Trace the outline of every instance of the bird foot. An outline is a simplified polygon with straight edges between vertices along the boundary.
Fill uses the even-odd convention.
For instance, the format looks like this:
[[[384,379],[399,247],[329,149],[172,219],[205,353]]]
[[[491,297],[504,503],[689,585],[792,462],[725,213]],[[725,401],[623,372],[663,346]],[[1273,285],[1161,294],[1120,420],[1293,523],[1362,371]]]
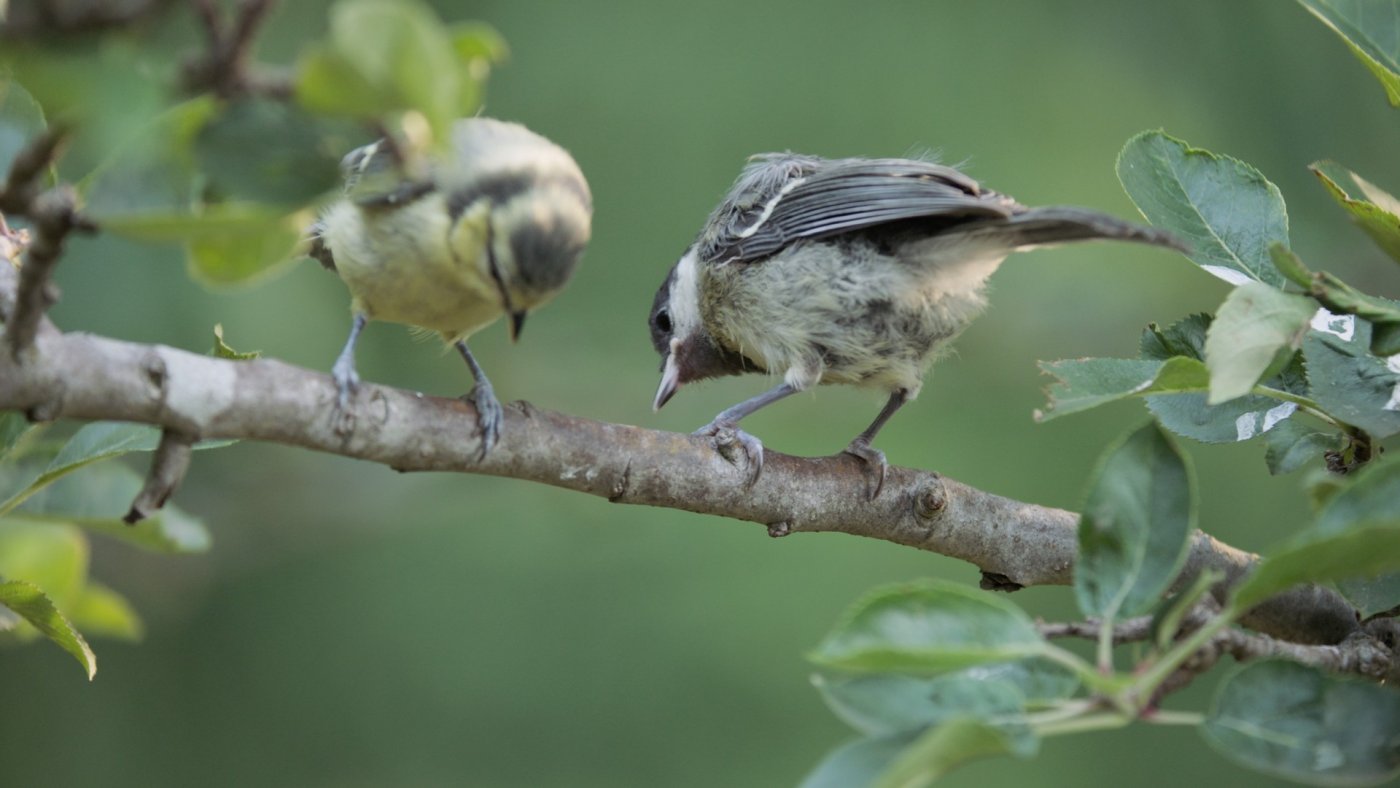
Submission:
[[[356,371],[353,361],[341,356],[332,367],[331,373],[337,388],[337,406],[342,411],[348,410],[351,396],[359,389],[360,379]]]
[[[867,501],[875,501],[882,489],[885,481],[888,465],[885,454],[880,450],[872,447],[867,439],[857,437],[842,451],[862,460],[865,464],[865,474],[867,481]]]
[[[503,409],[490,384],[484,380],[479,382],[460,399],[473,405],[477,411],[480,442],[478,461],[484,459],[498,441],[504,418]]]
[[[751,486],[758,480],[763,468],[764,447],[761,441],[754,436],[738,428],[735,424],[716,420],[692,433],[695,436],[712,438],[715,449],[731,464],[736,464],[735,449],[742,449],[750,472],[746,485]]]

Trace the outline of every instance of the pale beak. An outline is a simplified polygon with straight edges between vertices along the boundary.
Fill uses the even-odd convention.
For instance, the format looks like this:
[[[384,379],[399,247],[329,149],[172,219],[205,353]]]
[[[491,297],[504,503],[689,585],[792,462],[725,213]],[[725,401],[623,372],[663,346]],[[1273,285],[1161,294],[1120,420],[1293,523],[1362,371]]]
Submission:
[[[674,351],[667,356],[662,377],[654,400],[653,411],[659,411],[680,388],[679,371]]]

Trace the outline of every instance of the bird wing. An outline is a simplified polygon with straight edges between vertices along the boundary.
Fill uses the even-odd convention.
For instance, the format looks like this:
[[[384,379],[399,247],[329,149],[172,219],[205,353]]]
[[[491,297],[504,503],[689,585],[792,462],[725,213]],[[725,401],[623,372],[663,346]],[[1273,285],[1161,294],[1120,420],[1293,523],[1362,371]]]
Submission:
[[[798,239],[819,238],[908,219],[931,218],[966,220],[981,218],[1003,219],[1024,208],[1009,198],[980,188],[975,181],[953,168],[924,161],[901,159],[849,159],[826,162],[808,157],[793,160],[769,156],[758,168],[784,167],[782,178],[758,169],[746,172],[731,194],[728,210],[716,212],[702,236],[700,254],[705,261],[759,261]],[[766,179],[770,187],[767,193],[738,204],[747,185]]]

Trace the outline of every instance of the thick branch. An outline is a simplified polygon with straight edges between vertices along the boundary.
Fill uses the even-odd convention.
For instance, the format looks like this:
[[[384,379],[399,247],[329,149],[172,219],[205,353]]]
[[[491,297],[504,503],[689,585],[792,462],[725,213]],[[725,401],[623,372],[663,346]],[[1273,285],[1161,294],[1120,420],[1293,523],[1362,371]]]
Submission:
[[[507,406],[500,444],[483,460],[477,461],[476,415],[467,403],[369,384],[362,385],[352,405],[357,417],[348,435],[336,430],[335,389],[330,377],[273,360],[227,361],[160,346],[134,344],[80,333],[60,333],[45,321],[32,356],[24,365],[0,357],[0,409],[20,409],[36,417],[134,421],[158,425],[199,439],[224,438],[270,441],[377,462],[402,471],[456,471],[525,479],[603,497],[615,502],[673,508],[762,523],[774,534],[832,531],[888,541],[963,559],[1016,585],[1069,584],[1077,545],[1077,514],[1007,499],[926,471],[891,466],[883,492],[874,502],[865,502],[862,462],[847,455],[806,459],[768,451],[763,476],[749,488],[747,469],[729,464],[706,439],[584,419],[537,409],[522,401]],[[1281,595],[1253,611],[1242,623],[1282,639],[1305,643],[1337,643],[1358,629],[1354,610],[1332,590],[1307,585]],[[1231,581],[1244,575],[1257,558],[1198,533],[1193,541],[1186,578],[1207,567],[1220,568]],[[15,276],[10,266],[0,266],[0,295],[12,294]]]

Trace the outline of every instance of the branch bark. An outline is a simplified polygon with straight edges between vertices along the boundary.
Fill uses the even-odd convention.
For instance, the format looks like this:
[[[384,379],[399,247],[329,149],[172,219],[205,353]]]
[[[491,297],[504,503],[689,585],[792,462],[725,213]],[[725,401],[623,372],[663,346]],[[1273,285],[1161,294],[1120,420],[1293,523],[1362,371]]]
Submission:
[[[22,410],[37,419],[118,420],[154,424],[192,439],[228,438],[274,442],[380,463],[401,471],[455,471],[524,479],[602,497],[614,502],[665,507],[761,523],[776,537],[801,532],[838,532],[883,540],[962,559],[1011,587],[1070,583],[1078,543],[1076,513],[1008,499],[924,470],[891,467],[881,495],[867,503],[861,461],[846,455],[810,459],[767,451],[763,476],[748,488],[748,469],[729,463],[708,439],[589,420],[538,409],[522,401],[507,405],[500,443],[483,460],[477,460],[476,415],[467,403],[365,383],[354,396],[352,429],[337,429],[336,390],[329,376],[270,359],[227,361],[163,346],[135,344],[87,334],[59,332],[46,318],[40,326],[32,353],[19,360],[0,353],[0,409]],[[1338,643],[1359,629],[1355,610],[1331,589],[1305,585],[1267,601],[1243,619],[1245,625],[1280,639],[1305,644]],[[1228,584],[1245,575],[1258,558],[1197,532],[1182,583],[1209,566],[1225,571]],[[13,304],[16,275],[11,265],[0,265],[0,307]]]

